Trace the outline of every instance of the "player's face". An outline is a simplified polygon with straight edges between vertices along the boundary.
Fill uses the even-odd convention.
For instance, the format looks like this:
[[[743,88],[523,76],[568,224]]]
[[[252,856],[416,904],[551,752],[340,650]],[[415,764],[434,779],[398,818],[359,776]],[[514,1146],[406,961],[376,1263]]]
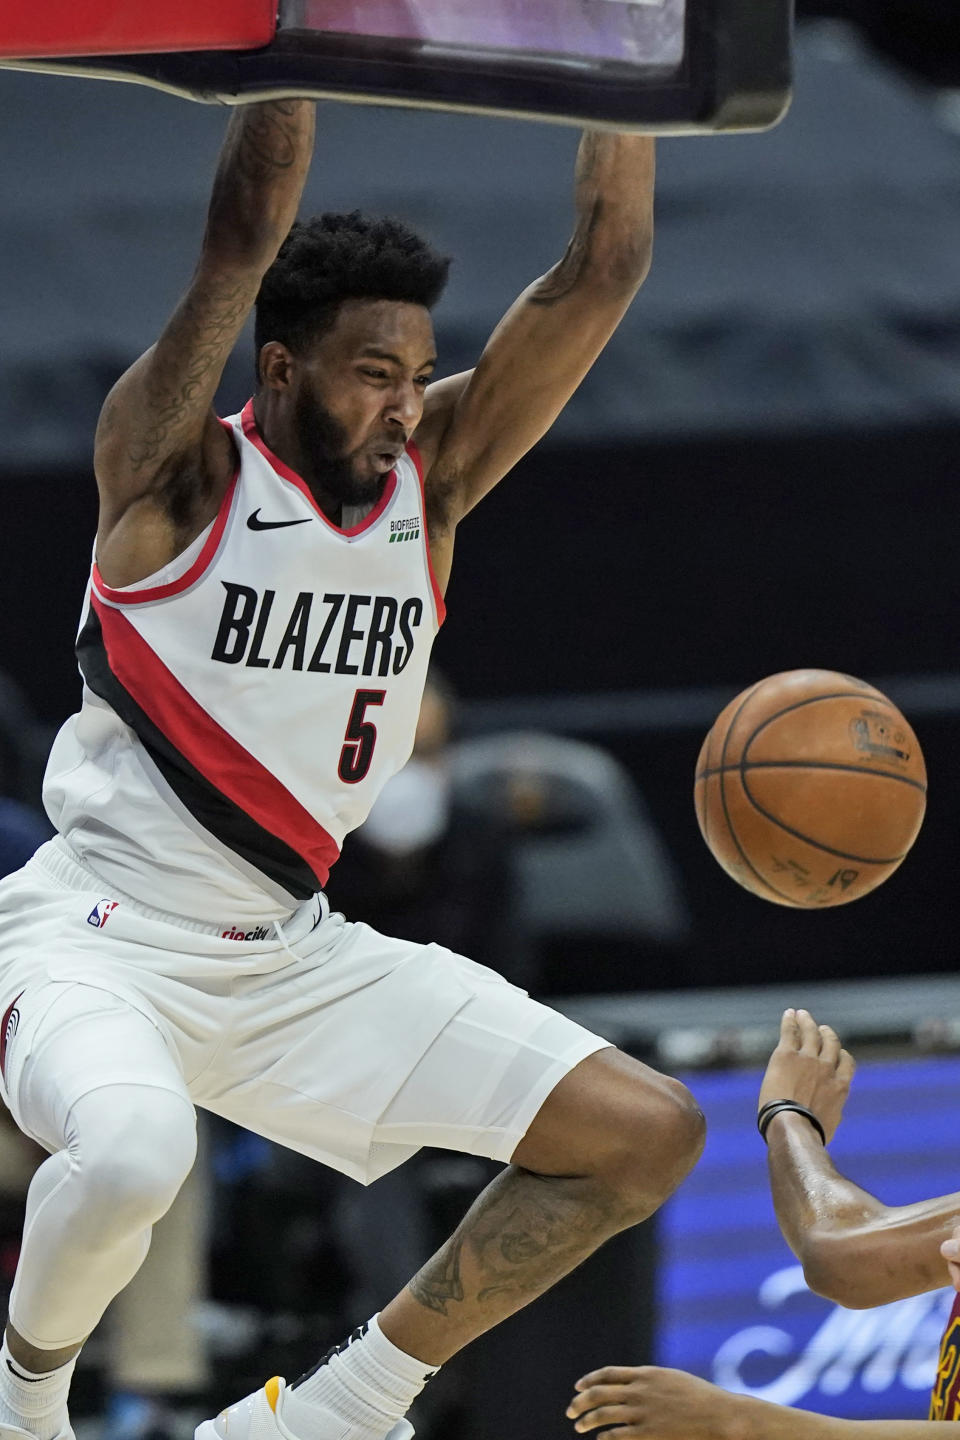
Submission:
[[[437,359],[430,313],[421,306],[393,301],[348,301],[340,308],[334,325],[320,337],[303,361],[301,379],[293,412],[301,458],[315,481],[344,504],[362,504],[378,497],[383,476],[392,469],[421,418],[426,387]]]

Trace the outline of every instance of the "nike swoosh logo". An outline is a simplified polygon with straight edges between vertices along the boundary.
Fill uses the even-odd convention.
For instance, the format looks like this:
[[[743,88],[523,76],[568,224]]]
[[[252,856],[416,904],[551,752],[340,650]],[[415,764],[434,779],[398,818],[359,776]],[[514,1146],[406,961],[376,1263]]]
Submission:
[[[261,520],[259,506],[247,519],[246,523],[248,528],[254,531],[262,531],[298,525],[304,523],[310,523],[311,516],[302,519],[276,522]]]
[[[23,1374],[7,1359],[6,1364],[10,1373],[20,1380],[27,1383],[38,1383],[47,1378],[47,1375],[31,1376]]]

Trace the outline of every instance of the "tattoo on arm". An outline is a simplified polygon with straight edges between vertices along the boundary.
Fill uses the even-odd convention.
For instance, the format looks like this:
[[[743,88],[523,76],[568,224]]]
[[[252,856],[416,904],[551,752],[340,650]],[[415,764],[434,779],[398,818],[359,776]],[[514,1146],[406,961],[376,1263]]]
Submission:
[[[590,255],[592,238],[603,213],[603,197],[598,191],[597,172],[600,166],[601,138],[596,132],[588,131],[583,136],[577,156],[575,187],[578,218],[573,235],[562,258],[543,279],[530,296],[531,302],[542,305],[549,305],[566,296],[575,285]]]
[[[244,179],[254,184],[261,183],[273,170],[289,170],[297,160],[296,128],[291,124],[296,114],[295,101],[278,100],[249,107],[248,113],[244,115],[235,160],[239,172]]]
[[[588,131],[584,133],[577,156],[575,183],[576,222],[573,235],[562,260],[535,285],[528,297],[532,304],[549,305],[565,297],[577,284],[586,269],[592,266],[599,274],[636,289],[649,267],[652,238],[652,203],[654,174],[653,151],[650,138]]]
[[[542,305],[550,305],[566,296],[575,286],[589,257],[593,234],[602,215],[603,203],[602,197],[596,196],[588,213],[581,218],[562,258],[529,295],[531,303]]]
[[[315,103],[295,98],[240,106],[230,120],[214,182],[200,262],[189,289],[156,344],[123,376],[106,402],[98,432],[98,480],[124,503],[151,488],[169,496],[189,478],[195,493],[206,475],[206,441],[218,439],[209,427],[216,388],[228,356],[255,301],[262,280],[295,218],[312,153]]]
[[[96,436],[98,443],[107,440],[115,433],[120,420],[119,407],[113,398],[108,397],[103,406],[98,421]]]
[[[212,281],[202,292],[189,294],[164,341],[177,353],[177,331],[188,334],[190,357],[185,371],[178,366],[168,382],[164,370],[152,377],[145,399],[145,419],[147,423],[129,452],[129,462],[134,473],[153,463],[165,448],[169,439],[186,419],[193,418],[194,402],[213,369],[222,365],[225,348],[250,307],[250,285],[228,279]]]
[[[128,457],[135,472],[156,461],[181,424],[195,418],[198,406],[205,410],[221,368],[255,299],[263,273],[272,261],[295,216],[312,150],[315,104],[292,98],[242,106],[232,118],[213,186],[204,249],[208,261],[172,320],[157,352],[145,398],[144,430]]]
[[[301,100],[280,100],[243,106],[233,115],[213,185],[207,234],[228,237],[236,227],[258,229],[266,221],[272,207],[277,204],[284,213],[276,239],[278,245],[295,215],[312,150],[315,105]]]

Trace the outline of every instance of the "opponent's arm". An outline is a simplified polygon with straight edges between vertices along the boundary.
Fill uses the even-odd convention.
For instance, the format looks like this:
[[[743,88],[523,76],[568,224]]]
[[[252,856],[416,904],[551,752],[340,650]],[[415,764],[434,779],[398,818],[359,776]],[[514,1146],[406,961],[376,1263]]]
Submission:
[[[454,525],[546,432],[604,347],[648,272],[652,250],[653,220],[654,146],[650,137],[586,131],[578,151],[575,185],[576,224],[564,258],[523,293],[494,331],[474,371],[431,385],[417,438],[430,474],[429,495],[435,515]]]
[[[847,1308],[869,1308],[945,1286],[950,1278],[940,1247],[949,1238],[960,1213],[960,1193],[905,1206],[888,1206],[840,1174],[809,1120],[787,1110],[774,1115],[767,1131],[769,1173],[775,1209],[783,1235],[802,1265],[809,1288]],[[808,1012],[787,1010],[782,1019],[780,1041],[766,1070],[759,1105],[782,1098],[798,1101],[819,1117],[829,1142],[839,1124],[854,1065],[830,1027],[817,1025]]]
[[[957,1433],[956,1422],[913,1420],[880,1420],[852,1421],[779,1406],[756,1398],[731,1393],[681,1371],[652,1367],[606,1367],[581,1378],[566,1414],[579,1434],[606,1427],[604,1433],[619,1440],[933,1440]]]
[[[119,379],[104,403],[95,441],[95,467],[101,499],[97,558],[108,582],[118,586],[136,580],[167,562],[215,513],[234,467],[231,442],[213,413],[212,403],[225,363],[254,303],[262,279],[295,218],[312,151],[315,107],[312,101],[286,100],[239,106],[230,121],[214,183],[200,259],[191,284],[156,344]]]

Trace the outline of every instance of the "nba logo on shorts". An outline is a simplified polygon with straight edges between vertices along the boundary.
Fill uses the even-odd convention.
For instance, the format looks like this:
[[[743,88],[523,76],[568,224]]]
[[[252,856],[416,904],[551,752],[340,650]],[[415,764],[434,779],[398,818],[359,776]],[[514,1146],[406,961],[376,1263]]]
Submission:
[[[118,902],[107,899],[101,899],[94,907],[87,917],[87,923],[96,928],[103,928],[112,912],[117,908]]]

